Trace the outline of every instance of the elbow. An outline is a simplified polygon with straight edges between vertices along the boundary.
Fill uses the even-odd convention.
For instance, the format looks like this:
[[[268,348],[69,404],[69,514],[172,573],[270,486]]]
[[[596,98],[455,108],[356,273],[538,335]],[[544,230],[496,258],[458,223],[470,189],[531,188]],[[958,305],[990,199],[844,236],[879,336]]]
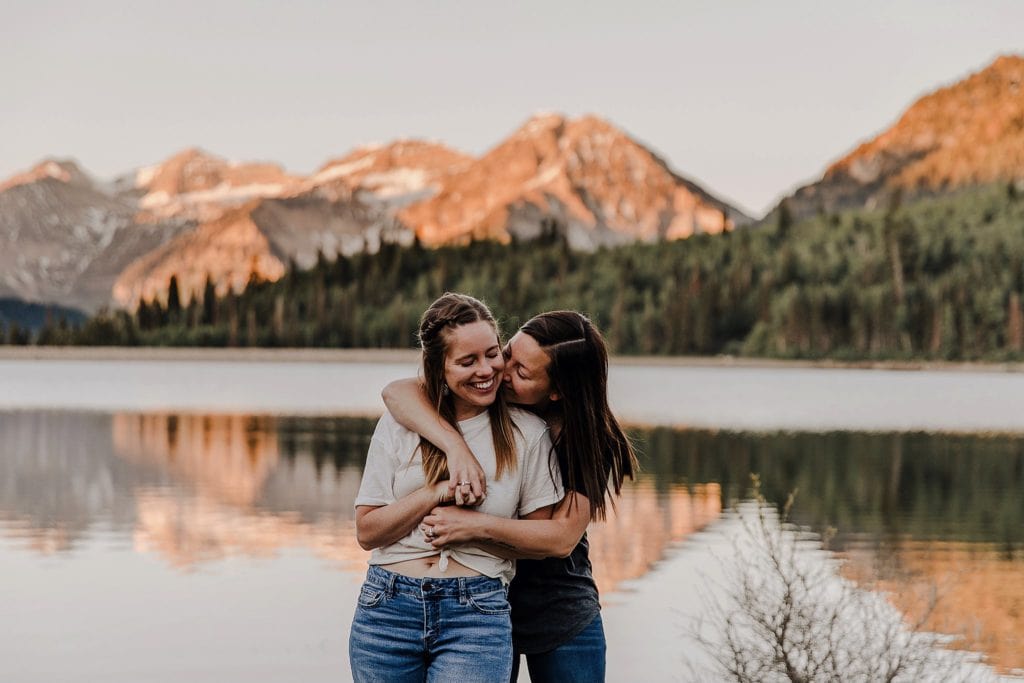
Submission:
[[[357,524],[356,533],[356,539],[359,546],[366,551],[371,551],[380,545],[376,538],[366,529]]]
[[[556,540],[554,552],[552,557],[565,558],[569,557],[575,549],[582,538],[582,532],[578,534],[571,532],[562,536]]]
[[[553,538],[548,542],[536,547],[535,554],[541,558],[566,558],[572,553],[576,546],[576,541],[571,539],[557,538]]]
[[[560,543],[554,550],[551,557],[554,557],[563,559],[569,557],[577,545],[574,543],[570,544]]]

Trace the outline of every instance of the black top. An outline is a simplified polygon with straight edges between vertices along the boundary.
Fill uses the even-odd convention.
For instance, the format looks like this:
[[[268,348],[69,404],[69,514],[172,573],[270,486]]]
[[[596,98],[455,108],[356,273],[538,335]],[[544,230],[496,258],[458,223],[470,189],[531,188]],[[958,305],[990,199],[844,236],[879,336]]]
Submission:
[[[587,537],[586,533],[568,557],[537,560],[518,560],[515,578],[510,585],[509,598],[512,609],[513,644],[518,652],[531,654],[550,651],[575,637],[587,627],[600,610],[597,588],[592,576]]]

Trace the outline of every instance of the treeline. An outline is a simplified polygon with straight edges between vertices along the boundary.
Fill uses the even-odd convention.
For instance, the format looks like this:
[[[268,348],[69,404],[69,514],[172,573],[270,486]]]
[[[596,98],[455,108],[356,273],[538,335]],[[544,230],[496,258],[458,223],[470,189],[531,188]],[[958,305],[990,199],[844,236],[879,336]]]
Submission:
[[[897,539],[907,537],[997,543],[1009,553],[1020,553],[1024,538],[1024,499],[1016,493],[1024,486],[1024,438],[1016,435],[979,436],[926,433],[752,433],[663,428],[629,430],[641,454],[641,476],[660,489],[716,482],[721,488],[723,508],[750,497],[751,475],[757,473],[764,498],[781,507],[792,492],[797,491],[792,520],[820,531],[831,527],[840,531],[835,541],[839,547],[862,532]]]
[[[39,331],[35,344],[340,347],[411,347],[420,312],[445,290],[469,292],[488,301],[509,332],[535,312],[569,307],[586,312],[601,326],[615,352],[631,354],[728,354],[793,358],[1020,360],[1024,346],[1024,200],[1013,183],[902,204],[898,196],[880,210],[821,215],[794,224],[784,204],[767,225],[722,235],[698,235],[682,241],[624,246],[586,253],[569,250],[558,225],[548,224],[541,239],[522,243],[475,242],[466,246],[431,249],[384,245],[378,253],[320,259],[311,270],[292,269],[277,283],[251,281],[243,292],[217,297],[209,283],[203,297],[184,302],[173,279],[167,302],[144,302],[136,312],[104,312],[77,326],[55,321]]]

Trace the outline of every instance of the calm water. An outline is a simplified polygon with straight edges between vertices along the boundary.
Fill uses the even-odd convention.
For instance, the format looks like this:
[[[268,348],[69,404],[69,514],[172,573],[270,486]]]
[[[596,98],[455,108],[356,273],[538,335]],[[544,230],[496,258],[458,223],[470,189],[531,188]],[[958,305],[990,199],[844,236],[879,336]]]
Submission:
[[[347,680],[347,631],[367,555],[355,542],[352,504],[374,420],[352,417],[257,415],[221,411],[7,410],[0,412],[0,678],[15,681],[330,681]],[[844,559],[843,575],[886,592],[898,607],[913,614],[920,590],[938,586],[942,595],[927,627],[960,636],[959,645],[981,651],[1004,673],[1024,665],[1024,436],[942,436],[923,433],[750,433],[669,428],[634,430],[643,454],[643,475],[626,490],[611,520],[590,527],[596,576],[602,590],[609,643],[609,680],[689,680],[682,658],[703,658],[686,636],[686,620],[701,614],[706,575],[728,543],[731,505],[750,496],[750,473],[760,474],[764,496],[776,503],[797,490],[793,521],[813,530],[837,529],[830,547]]]

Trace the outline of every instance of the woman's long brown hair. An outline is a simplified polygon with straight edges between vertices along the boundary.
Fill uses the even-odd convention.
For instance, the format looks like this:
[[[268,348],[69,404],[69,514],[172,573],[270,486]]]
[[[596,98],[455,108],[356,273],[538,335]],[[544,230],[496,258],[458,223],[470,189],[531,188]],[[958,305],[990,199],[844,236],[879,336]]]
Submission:
[[[421,317],[418,336],[422,354],[422,365],[425,393],[441,416],[458,431],[454,401],[445,381],[445,364],[451,333],[459,326],[480,321],[488,322],[494,328],[496,344],[501,344],[494,316],[485,304],[471,296],[454,293],[446,293],[431,304]],[[500,479],[506,471],[515,471],[517,464],[514,427],[507,404],[499,390],[495,401],[488,407],[492,436],[496,457],[496,479]],[[421,436],[420,445],[424,472],[428,485],[449,477],[445,452]]]
[[[575,311],[553,311],[536,316],[523,325],[520,331],[532,337],[551,359],[547,369],[552,389],[560,397],[550,405],[551,415],[562,423],[554,442],[567,490],[578,492],[589,499],[592,519],[605,519],[611,492],[619,496],[625,476],[633,479],[639,468],[633,446],[608,406],[607,395],[608,355],[606,345],[599,331],[587,317]]]

